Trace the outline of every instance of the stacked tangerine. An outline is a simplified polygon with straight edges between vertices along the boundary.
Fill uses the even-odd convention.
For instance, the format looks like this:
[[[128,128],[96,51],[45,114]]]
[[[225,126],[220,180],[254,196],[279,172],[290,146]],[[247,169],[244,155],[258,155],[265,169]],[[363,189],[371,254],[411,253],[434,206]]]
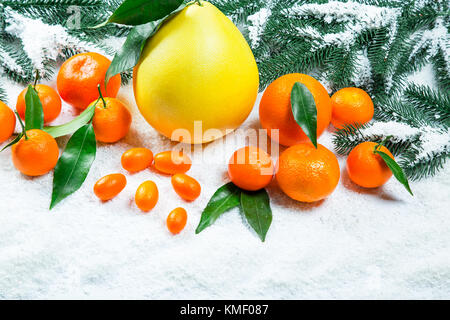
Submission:
[[[112,61],[97,53],[82,53],[72,57],[64,62],[59,71],[57,79],[57,86],[58,92],[50,86],[42,84],[35,84],[34,87],[41,103],[44,117],[44,124],[50,123],[60,115],[62,103],[60,98],[80,111],[95,104],[95,110],[92,122],[97,141],[108,143],[114,143],[125,137],[131,125],[131,115],[126,106],[119,100],[115,98],[121,85],[120,74],[112,77],[105,88],[104,84],[106,72]],[[12,160],[15,167],[22,173],[29,176],[40,176],[48,173],[56,166],[59,156],[59,148],[54,138],[43,130],[35,129],[26,131],[23,128],[23,136],[12,148]],[[15,131],[16,119],[13,111],[0,101],[0,120],[2,127],[0,131],[0,143],[9,139]],[[19,95],[16,104],[16,110],[20,123],[25,119],[26,109],[25,97],[29,89],[25,88]]]
[[[113,76],[105,86],[106,72],[112,62],[101,54],[91,52],[75,55],[63,63],[58,73],[57,80],[57,91],[48,85],[36,84],[34,86],[42,105],[45,124],[49,124],[60,115],[62,106],[61,99],[81,112],[89,107],[94,107],[94,115],[92,119],[92,123],[97,141],[105,143],[115,143],[126,136],[130,128],[132,120],[131,114],[125,104],[116,98],[121,85],[120,75]],[[193,201],[200,195],[201,189],[200,184],[193,178],[185,174],[191,168],[191,160],[186,154],[169,151],[160,153],[154,156],[150,150],[145,148],[133,148],[124,153],[121,160],[123,168],[131,173],[143,170],[154,164],[155,169],[165,174],[172,175],[172,184],[175,191],[180,197],[188,201]],[[24,174],[30,176],[39,176],[48,173],[56,166],[59,156],[59,149],[55,139],[43,130],[34,130],[23,131],[23,138],[12,147],[12,160],[15,167]],[[122,174],[111,174],[100,179],[94,186],[94,193],[103,201],[107,201],[118,195],[126,186],[126,177]],[[158,200],[158,189],[154,181],[146,181],[138,187],[135,196],[136,205],[143,211],[148,212],[154,208]],[[16,124],[16,117],[14,113],[7,105],[0,101],[0,143],[6,142],[13,134]],[[175,208],[167,218],[167,225],[170,231],[175,234],[181,232],[187,221],[187,212],[181,208]],[[16,109],[20,124],[25,119],[26,109],[25,97],[28,89],[24,89],[17,98]]]
[[[295,83],[299,82],[306,86],[313,96],[317,111],[317,138],[322,134],[331,122],[338,130],[347,125],[361,125],[371,120],[374,113],[374,106],[370,97],[364,90],[357,88],[344,88],[338,91],[330,98],[325,88],[316,79],[304,74],[288,74],[277,79],[267,87],[260,102],[259,113],[261,125],[275,142],[288,147],[280,156],[277,163],[275,177],[281,190],[292,199],[303,202],[314,202],[322,200],[329,196],[337,187],[340,177],[340,170],[337,158],[331,151],[319,144],[317,148],[313,146],[306,134],[295,120],[291,107],[291,92]],[[229,160],[228,173],[231,180],[235,185],[245,190],[254,191],[266,187],[271,181],[274,174],[273,163],[269,155],[259,148],[250,146],[237,150]],[[367,188],[379,187],[388,181],[393,174],[382,158],[374,151],[381,151],[394,158],[387,148],[373,142],[364,142],[353,149],[347,158],[347,171],[350,178],[354,183]]]

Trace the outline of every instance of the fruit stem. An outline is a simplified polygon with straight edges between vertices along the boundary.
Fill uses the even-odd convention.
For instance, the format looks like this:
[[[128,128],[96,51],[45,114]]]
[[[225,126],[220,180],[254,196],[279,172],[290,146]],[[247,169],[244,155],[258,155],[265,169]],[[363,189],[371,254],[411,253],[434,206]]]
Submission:
[[[106,102],[102,94],[100,84],[98,86],[99,95],[99,99],[101,99],[103,103],[103,108],[106,109]]]
[[[39,72],[37,69],[36,72],[35,79],[33,84],[33,88],[36,89],[36,86],[39,79]]]
[[[375,153],[375,151],[377,151],[380,147],[385,145],[387,141],[388,142],[392,137],[392,135],[390,135],[386,137],[383,141],[376,145],[373,152]]]
[[[199,6],[203,6],[203,5],[200,0],[195,0],[195,1]]]
[[[19,121],[20,125],[22,129],[22,133],[25,137],[25,140],[28,140],[28,137],[26,132],[25,127],[22,121],[22,120],[19,115],[17,111],[15,111],[15,113]]]

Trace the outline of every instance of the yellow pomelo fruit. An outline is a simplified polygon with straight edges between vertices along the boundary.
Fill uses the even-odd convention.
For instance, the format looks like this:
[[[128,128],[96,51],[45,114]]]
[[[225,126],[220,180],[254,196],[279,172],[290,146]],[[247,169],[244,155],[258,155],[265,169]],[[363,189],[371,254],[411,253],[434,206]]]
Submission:
[[[134,94],[140,111],[149,124],[162,134],[173,140],[189,143],[205,143],[221,137],[229,130],[234,130],[242,124],[251,112],[257,96],[259,83],[258,69],[252,52],[245,39],[235,25],[213,5],[205,1],[201,1],[201,6],[195,3],[188,6],[164,24],[156,34],[146,43],[140,60],[134,71]],[[208,135],[194,135],[194,125],[195,121],[201,121],[203,131],[215,132]],[[179,137],[175,136],[180,128],[190,136]]]

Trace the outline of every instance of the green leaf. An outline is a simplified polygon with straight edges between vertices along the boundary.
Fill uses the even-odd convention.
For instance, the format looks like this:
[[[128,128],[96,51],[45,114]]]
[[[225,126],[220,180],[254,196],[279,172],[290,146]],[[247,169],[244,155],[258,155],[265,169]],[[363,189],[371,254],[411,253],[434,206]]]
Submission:
[[[133,68],[138,62],[144,45],[149,37],[150,37],[156,32],[159,27],[159,22],[150,22],[139,26],[133,27],[128,35],[126,40],[122,47],[117,51],[105,76],[105,84],[107,84],[111,78],[115,75]]]
[[[313,95],[311,93],[304,84],[298,82],[294,84],[291,94],[291,106],[294,118],[298,124],[316,148],[317,148],[317,110]]]
[[[26,110],[25,113],[25,128],[27,131],[33,129],[42,129],[44,125],[44,116],[42,104],[40,100],[37,92],[32,85],[29,85],[25,97]]]
[[[376,150],[374,152],[379,155],[380,155],[395,177],[399,182],[403,184],[409,193],[413,196],[414,196],[412,191],[409,185],[409,183],[402,169],[389,155],[384,152]]]
[[[65,124],[57,126],[48,127],[44,127],[43,130],[51,135],[55,138],[71,134],[76,131],[80,128],[88,123],[92,118],[95,112],[96,104],[93,104],[86,109],[77,117],[71,121]]]
[[[241,190],[232,183],[231,182],[219,188],[214,194],[207,205],[202,214],[200,222],[196,230],[196,235],[202,231],[206,228],[212,225],[222,214],[231,209],[239,206],[240,202],[240,196]]]
[[[183,0],[125,0],[114,12],[106,22],[99,26],[109,23],[115,23],[135,26],[144,24],[161,19],[175,10],[182,4]]]
[[[18,143],[23,136],[23,133],[19,133],[15,138],[13,141],[12,141],[7,145],[0,150],[0,152],[1,152],[15,144]]]
[[[105,76],[105,86],[111,78],[117,74],[128,70],[136,66],[139,60],[145,44],[160,28],[162,24],[184,9],[187,5],[183,5],[177,10],[173,12],[168,16],[157,21],[153,21],[145,24],[133,27],[128,35],[126,40],[122,47],[117,51]]]
[[[242,191],[241,196],[241,207],[244,214],[247,220],[250,225],[256,232],[259,236],[262,241],[264,242],[272,221],[272,214],[269,197],[265,189],[260,190],[255,192],[250,192]]]
[[[52,197],[50,208],[51,209],[61,201],[79,189],[85,180],[88,174],[96,155],[96,142],[94,130],[92,124],[88,124],[83,126],[75,132],[68,142],[66,147],[57,164],[54,173]]]
[[[19,142],[21,138],[25,135],[25,127],[17,111],[14,112],[16,116],[17,117],[21,127],[22,131],[22,132],[17,135],[14,140],[10,142],[10,143],[0,150],[0,152],[1,152],[15,144]]]

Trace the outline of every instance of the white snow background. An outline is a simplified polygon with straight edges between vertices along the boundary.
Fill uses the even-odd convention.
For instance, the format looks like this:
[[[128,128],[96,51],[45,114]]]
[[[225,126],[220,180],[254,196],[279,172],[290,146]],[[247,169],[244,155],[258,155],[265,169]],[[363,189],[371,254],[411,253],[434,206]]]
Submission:
[[[190,203],[181,200],[172,189],[169,177],[148,170],[132,175],[126,173],[120,166],[120,156],[127,148],[145,146],[155,153],[169,149],[174,145],[154,131],[141,117],[135,105],[131,85],[121,88],[119,96],[130,108],[133,114],[133,125],[127,137],[115,145],[99,144],[97,157],[88,177],[82,188],[51,211],[48,210],[52,185],[52,174],[36,178],[27,178],[11,165],[10,150],[0,153],[0,299],[97,299],[128,299],[141,298],[164,299],[237,299],[356,298],[369,299],[390,298],[394,299],[409,298],[441,299],[450,297],[450,270],[449,165],[435,177],[412,183],[414,198],[393,177],[382,189],[366,190],[351,184],[345,171],[345,157],[339,157],[342,174],[337,190],[327,200],[314,204],[303,204],[290,199],[278,190],[275,180],[269,187],[273,212],[273,222],[264,244],[246,224],[237,209],[225,214],[215,224],[196,236],[194,231],[204,207],[216,189],[227,181],[226,164],[233,151],[244,144],[243,138],[232,134],[229,143],[216,142],[208,145],[202,153],[207,165],[195,160],[200,154],[194,154],[194,165],[188,173],[197,179],[203,187],[200,199]],[[118,197],[102,204],[94,195],[92,189],[96,179],[113,172],[125,172],[129,184]],[[133,198],[137,186],[148,178],[157,182],[161,197],[156,209],[145,215],[136,208]],[[170,235],[164,223],[169,211],[179,206],[186,208],[189,216],[186,228],[179,236]],[[256,107],[242,128],[260,128]],[[431,67],[414,77],[419,83],[431,82]],[[10,102],[14,102],[22,87],[9,83]],[[72,108],[64,103],[63,112],[58,121],[63,122],[71,117]],[[332,150],[331,129],[318,140]]]

